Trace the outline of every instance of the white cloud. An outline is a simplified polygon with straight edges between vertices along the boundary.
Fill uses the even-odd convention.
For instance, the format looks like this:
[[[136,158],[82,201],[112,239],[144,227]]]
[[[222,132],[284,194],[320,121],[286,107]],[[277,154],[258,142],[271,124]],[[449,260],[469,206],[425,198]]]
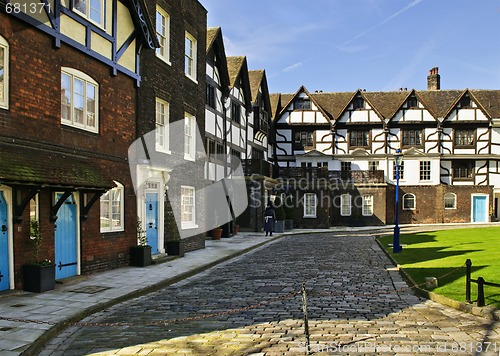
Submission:
[[[304,64],[301,62],[299,62],[284,68],[283,71],[284,72],[290,72],[302,66]]]

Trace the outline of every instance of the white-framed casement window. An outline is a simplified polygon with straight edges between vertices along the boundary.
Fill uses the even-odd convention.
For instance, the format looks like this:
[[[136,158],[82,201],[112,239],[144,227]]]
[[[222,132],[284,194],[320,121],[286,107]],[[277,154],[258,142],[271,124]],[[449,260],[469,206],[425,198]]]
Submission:
[[[170,153],[169,148],[169,103],[161,99],[156,98],[156,129],[155,133],[156,139],[156,150],[161,152]]]
[[[186,30],[185,35],[185,72],[186,76],[196,82],[197,78],[196,77],[196,69],[197,65],[196,61],[197,51],[197,42],[194,36],[193,36],[188,32]]]
[[[304,217],[307,218],[316,218],[317,216],[317,195],[314,193],[305,193],[304,196]]]
[[[420,181],[430,181],[431,179],[431,161],[420,161]]]
[[[449,210],[458,208],[457,207],[456,205],[456,201],[457,199],[456,194],[452,193],[446,193],[444,196],[444,205],[445,209]]]
[[[97,133],[98,131],[98,83],[88,75],[80,71],[70,68],[63,67],[61,71],[61,122],[62,124]]]
[[[185,112],[184,133],[184,159],[192,161],[196,160],[195,159],[196,145],[196,121],[195,117],[190,114],[186,113]]]
[[[363,195],[362,206],[362,215],[365,216],[372,216],[373,214],[373,195],[369,194],[365,194],[367,195]]]
[[[351,216],[352,205],[351,204],[351,195],[349,194],[342,194],[341,197],[341,207],[340,212],[341,216]]]
[[[402,161],[398,167],[399,167],[399,178],[400,180],[404,180],[404,161]],[[397,179],[396,172],[397,172],[396,168],[396,164],[397,163],[393,162],[393,179],[395,180]]]
[[[416,199],[415,195],[411,193],[408,193],[403,195],[402,200],[403,210],[415,210],[416,206]]]
[[[184,229],[193,228],[197,227],[195,219],[195,188],[190,186],[181,186],[181,227]]]
[[[115,181],[116,187],[109,190],[100,198],[100,231],[105,232],[124,231],[124,186]]]
[[[34,220],[39,221],[39,194],[36,194],[30,201],[30,220]]]
[[[158,40],[160,44],[160,48],[156,48],[156,56],[164,61],[170,65],[170,17],[168,13],[163,9],[157,5],[156,10],[156,32]]]
[[[74,0],[73,5],[73,10],[77,13],[81,15],[101,27],[104,27],[104,6],[105,0]]]
[[[8,109],[9,105],[9,95],[8,91],[9,75],[9,47],[7,41],[0,35],[0,108]]]

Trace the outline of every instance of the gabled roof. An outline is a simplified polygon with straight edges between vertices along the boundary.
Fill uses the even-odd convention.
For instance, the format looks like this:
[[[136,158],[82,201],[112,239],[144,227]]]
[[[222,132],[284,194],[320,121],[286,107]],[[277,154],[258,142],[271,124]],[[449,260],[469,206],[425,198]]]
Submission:
[[[248,72],[252,98],[252,102],[255,103],[259,92],[259,88],[263,89],[262,90],[262,96],[264,103],[264,108],[270,113],[272,111],[267,81],[265,70],[251,70]]]
[[[252,101],[251,96],[251,92],[249,80],[248,69],[246,57],[242,56],[237,56],[233,57],[227,57],[227,64],[229,76],[230,88],[235,87],[239,79],[241,82],[244,98],[245,105],[248,110],[251,106]]]
[[[419,99],[420,99],[424,106],[436,119],[441,118],[445,118],[458,100],[459,96],[465,91],[461,90],[429,90],[427,91],[417,91],[416,94]]]
[[[365,97],[372,107],[379,115],[383,119],[390,120],[397,112],[402,106],[407,99],[413,91],[396,91],[398,92],[392,91],[394,92],[362,92],[362,95]]]
[[[282,94],[277,93],[269,94],[271,106],[271,116],[273,120],[274,120],[276,116],[281,110],[281,98]]]
[[[296,93],[292,95],[288,94],[283,94],[281,98],[282,107],[280,109],[280,113],[287,107],[291,104],[291,103],[299,94],[303,92],[315,103],[319,110],[328,120],[332,119],[331,115],[321,106],[314,96],[310,94],[308,90],[304,87],[306,86],[302,86],[298,89]]]
[[[227,97],[229,93],[229,77],[228,68],[223,39],[222,31],[220,27],[213,28],[207,28],[207,41],[206,45],[207,61],[212,55],[214,59],[215,66],[217,66],[221,82],[221,88],[224,96]]]
[[[500,116],[500,90],[469,90],[472,97],[476,102],[485,112],[489,117],[498,119]]]
[[[361,95],[370,105],[375,112],[385,121],[392,119],[411,95],[415,95],[417,99],[424,107],[436,120],[446,118],[465,94],[469,93],[471,98],[484,113],[487,117],[491,118],[500,119],[500,90],[430,90],[419,91],[415,90],[407,91],[379,92],[367,92],[359,90],[355,92],[330,92],[309,94],[303,86],[294,94],[286,94],[272,95],[274,115],[278,116],[301,91],[305,91],[327,115],[332,121],[338,120],[349,106],[352,101],[357,95]]]

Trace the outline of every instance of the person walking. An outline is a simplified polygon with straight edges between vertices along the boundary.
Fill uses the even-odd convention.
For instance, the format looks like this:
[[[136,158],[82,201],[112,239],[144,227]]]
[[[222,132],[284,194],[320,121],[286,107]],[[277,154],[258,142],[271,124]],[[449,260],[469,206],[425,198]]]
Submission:
[[[272,236],[276,219],[276,215],[271,201],[270,201],[267,206],[264,213],[264,229],[266,233],[265,237],[266,235],[267,237],[269,233],[271,237]]]

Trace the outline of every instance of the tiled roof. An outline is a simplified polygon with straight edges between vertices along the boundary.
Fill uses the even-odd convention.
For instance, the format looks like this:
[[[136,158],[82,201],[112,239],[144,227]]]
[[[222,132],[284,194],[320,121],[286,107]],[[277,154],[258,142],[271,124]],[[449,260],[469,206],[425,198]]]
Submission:
[[[271,114],[273,118],[275,118],[280,109],[280,100],[281,94],[275,94],[269,94],[271,106]]]
[[[256,101],[259,90],[264,74],[264,70],[251,70],[247,73],[249,74],[249,79],[252,97],[252,102]]]
[[[469,90],[474,100],[474,97],[478,103],[491,118],[496,118],[496,119],[500,118],[500,90]]]
[[[217,36],[218,32],[220,31],[220,27],[215,27],[211,28],[207,28],[206,45],[206,51],[208,52],[210,49]]]
[[[449,112],[452,107],[457,101],[464,92],[464,90],[432,90],[428,91],[416,91],[416,95],[423,101],[423,105],[427,108],[436,119],[440,118],[444,118]]]
[[[0,144],[0,182],[23,184],[23,183],[36,184],[43,184],[61,187],[70,186],[75,187],[108,189],[114,186],[113,181],[105,175],[94,160],[90,159],[28,147],[8,144]]]
[[[329,114],[331,119],[338,119],[350,101],[353,97],[355,93],[351,92],[339,92],[335,93],[316,93],[310,94],[320,106]]]
[[[234,87],[236,79],[237,79],[242,67],[246,60],[246,57],[242,56],[236,56],[232,57],[227,57],[227,64],[230,82],[230,87]]]
[[[375,111],[384,119],[391,120],[400,109],[409,96],[414,93],[417,98],[436,120],[447,117],[463,95],[468,91],[471,95],[471,99],[476,102],[480,109],[482,109],[489,118],[500,118],[500,90],[466,90],[430,90],[416,91],[370,92],[361,91],[351,92],[340,92],[310,93],[311,97],[332,120],[337,120],[343,113],[351,101],[358,93],[363,96]],[[296,94],[272,94],[271,98],[273,105],[273,115],[275,116],[294,98]],[[281,107],[277,107],[276,96],[281,99]],[[306,90],[302,86],[301,90]]]

